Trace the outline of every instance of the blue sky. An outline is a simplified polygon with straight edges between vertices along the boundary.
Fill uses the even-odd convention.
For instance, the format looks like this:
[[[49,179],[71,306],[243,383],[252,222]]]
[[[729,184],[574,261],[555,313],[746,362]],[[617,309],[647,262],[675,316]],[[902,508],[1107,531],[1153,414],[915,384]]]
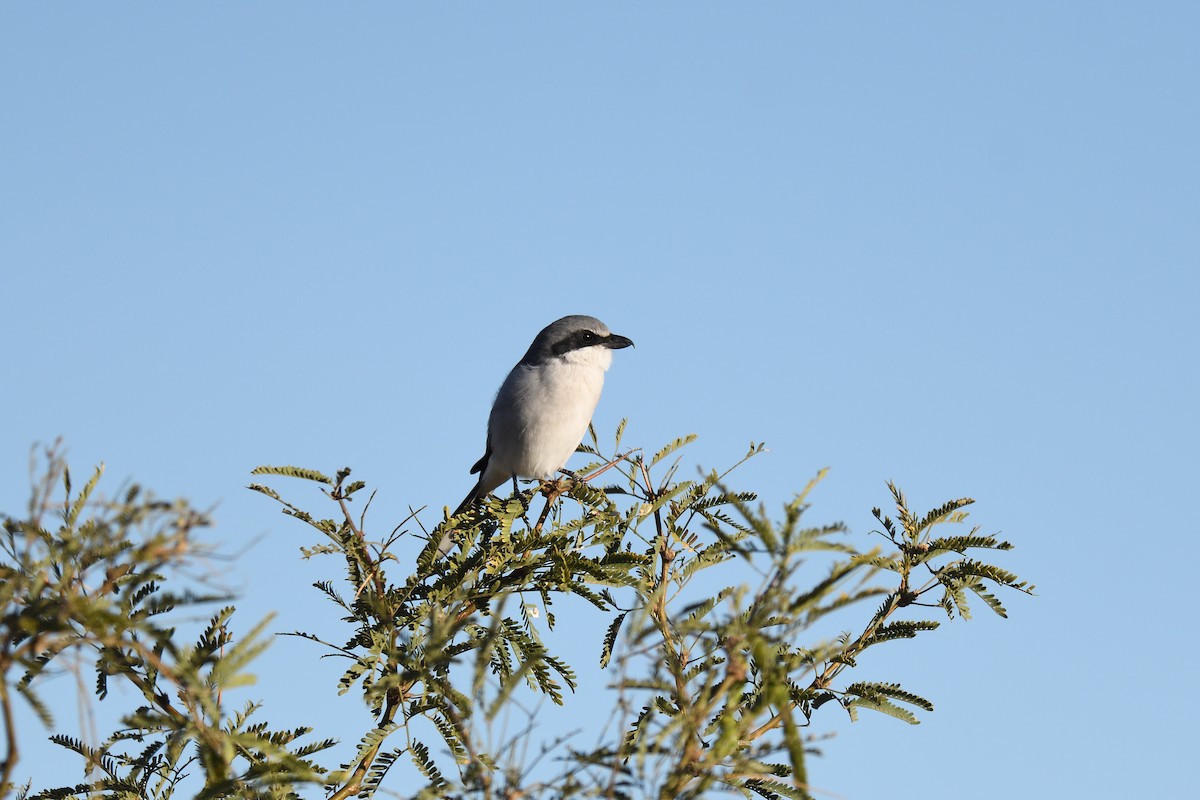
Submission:
[[[843,520],[864,538],[893,478],[920,508],[966,494],[979,500],[972,519],[1019,546],[1003,563],[1039,586],[1038,598],[1008,597],[1011,619],[958,622],[864,663],[865,676],[900,680],[938,705],[916,729],[870,714],[853,726],[829,713],[816,727],[837,732],[810,777],[830,798],[973,797],[1175,797],[1192,794],[1194,620],[1185,610],[1198,549],[1189,512],[1197,483],[1196,297],[1200,288],[1200,131],[1196,5],[1184,3],[828,4],[334,4],[4,4],[0,9],[0,330],[7,344],[0,449],[0,509],[23,508],[29,445],[64,436],[77,472],[105,460],[111,486],[128,477],[217,510],[216,542],[246,552],[227,578],[244,592],[244,624],[275,609],[277,630],[334,625],[296,548],[312,538],[244,488],[256,464],[291,463],[331,471],[345,465],[380,490],[375,519],[389,529],[410,505],[453,506],[469,488],[493,391],[540,327],[566,313],[595,314],[639,345],[617,354],[595,422],[603,435],[628,416],[627,443],[651,448],[695,431],[684,466],[732,464],[753,439],[770,447],[734,480],[777,507],[823,466],[832,473],[814,496],[814,521]],[[301,641],[280,640],[258,666],[269,717],[285,725],[320,715],[332,734],[359,710],[335,698],[335,673],[322,666],[286,685],[268,676],[316,657]],[[30,743],[18,772],[46,776],[61,756]],[[591,660],[601,624],[579,641]],[[340,735],[353,741],[364,729],[356,716]]]

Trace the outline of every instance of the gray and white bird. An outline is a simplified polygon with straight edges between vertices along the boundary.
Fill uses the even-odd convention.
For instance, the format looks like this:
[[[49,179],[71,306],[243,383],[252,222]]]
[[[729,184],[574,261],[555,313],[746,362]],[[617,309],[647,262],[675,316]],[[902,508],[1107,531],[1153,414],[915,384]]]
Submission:
[[[582,441],[600,397],[606,371],[612,363],[612,351],[634,345],[629,338],[612,333],[604,323],[592,316],[570,315],[551,323],[537,335],[526,353],[506,377],[497,394],[489,417],[485,455],[470,469],[472,474],[479,473],[479,480],[454,513],[458,513],[505,482],[518,477],[547,480],[563,468]]]

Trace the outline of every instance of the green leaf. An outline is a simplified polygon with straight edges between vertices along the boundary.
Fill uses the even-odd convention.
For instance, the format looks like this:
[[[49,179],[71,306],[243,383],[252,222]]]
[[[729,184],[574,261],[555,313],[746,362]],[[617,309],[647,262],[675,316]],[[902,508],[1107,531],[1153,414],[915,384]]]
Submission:
[[[939,507],[928,512],[916,525],[916,531],[922,531],[936,524],[956,523],[963,521],[966,517],[966,513],[956,514],[958,510],[975,502],[972,498],[961,498],[949,501]]]
[[[409,749],[411,758],[418,769],[434,787],[441,787],[448,784],[430,756],[428,747],[420,741],[414,739]]]
[[[744,786],[768,800],[777,800],[781,797],[789,798],[789,800],[813,800],[812,795],[797,787],[774,780],[754,778],[745,781]]]
[[[624,612],[616,616],[613,621],[609,626],[603,641],[602,650],[600,661],[600,667],[605,670],[610,662],[616,639],[622,624],[628,613]]]
[[[672,453],[696,440],[697,434],[689,434],[683,437],[677,438],[657,452],[647,466],[652,467],[668,456]]]
[[[313,481],[332,486],[335,482],[318,471],[290,466],[260,466],[251,471],[252,475],[277,475],[298,478]]]
[[[30,706],[41,723],[47,728],[52,728],[54,725],[53,717],[48,707],[43,702],[33,689],[25,685],[17,684],[16,689]]]
[[[857,708],[867,708],[888,715],[912,725],[916,725],[920,723],[913,713],[881,697],[855,697],[843,702],[848,711]]]
[[[258,484],[251,484],[246,488],[261,493],[277,501],[281,501],[281,496],[274,490],[264,485]]]
[[[933,704],[925,698],[902,689],[899,684],[893,683],[871,682],[857,682],[847,687],[845,692],[865,698],[872,699],[890,698],[916,706],[926,711],[933,711]]]
[[[897,621],[880,626],[873,635],[864,641],[863,648],[885,641],[900,639],[912,639],[920,632],[934,630],[939,627],[939,623],[932,621]]]

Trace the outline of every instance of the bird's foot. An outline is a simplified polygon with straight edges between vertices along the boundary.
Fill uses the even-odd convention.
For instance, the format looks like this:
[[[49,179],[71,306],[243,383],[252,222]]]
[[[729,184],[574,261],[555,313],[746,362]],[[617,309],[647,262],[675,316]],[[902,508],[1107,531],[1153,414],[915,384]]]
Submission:
[[[560,496],[567,493],[573,485],[574,478],[556,479],[542,481],[539,490],[546,498],[546,504],[534,529],[535,532],[540,532],[554,504]]]
[[[567,494],[579,479],[574,473],[566,473],[570,476],[566,478],[560,478],[543,482],[541,489],[542,494],[547,497],[548,502],[552,503],[558,499],[562,495]]]

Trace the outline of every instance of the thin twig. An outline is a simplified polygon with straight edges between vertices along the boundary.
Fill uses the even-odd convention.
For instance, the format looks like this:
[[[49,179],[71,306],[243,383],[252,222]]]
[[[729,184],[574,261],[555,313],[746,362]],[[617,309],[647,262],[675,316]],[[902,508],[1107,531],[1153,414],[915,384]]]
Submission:
[[[19,757],[15,726],[8,689],[8,683],[5,679],[0,685],[0,705],[2,709],[4,724],[7,740],[7,751],[3,765],[0,769],[0,796],[6,796],[9,790],[11,776]],[[7,666],[7,651],[3,660]]]

